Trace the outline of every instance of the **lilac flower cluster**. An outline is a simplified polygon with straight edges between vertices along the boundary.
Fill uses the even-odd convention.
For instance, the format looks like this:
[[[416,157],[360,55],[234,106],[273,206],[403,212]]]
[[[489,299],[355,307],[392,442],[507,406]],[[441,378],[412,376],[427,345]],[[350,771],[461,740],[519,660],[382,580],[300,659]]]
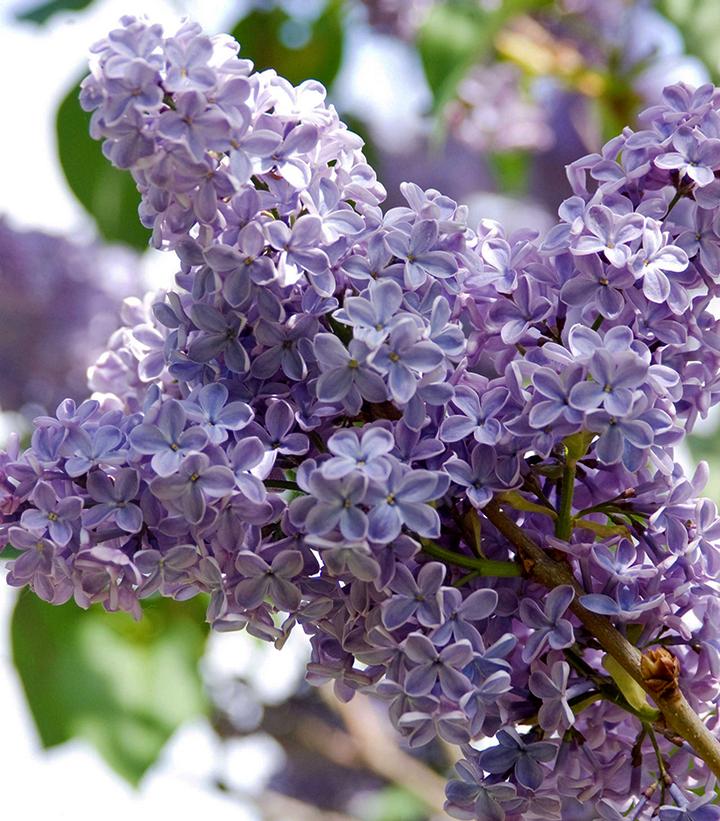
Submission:
[[[548,591],[528,575],[519,550],[488,518],[493,504],[575,573],[586,609],[606,615],[637,647],[669,646],[680,664],[682,689],[697,712],[715,726],[720,686],[719,605],[720,523],[714,504],[698,497],[707,476],[703,465],[688,479],[673,459],[673,447],[719,397],[720,334],[709,304],[718,295],[716,214],[720,201],[720,97],[714,88],[669,87],[663,103],[645,113],[643,131],[625,133],[568,168],[575,194],[560,207],[560,222],[543,238],[484,220],[476,230],[467,225],[466,210],[438,192],[404,184],[405,206],[382,212],[383,189],[317,82],[293,87],[272,71],[254,72],[228,37],[209,38],[190,22],[169,38],[145,21],[129,18],[94,48],[95,59],[81,96],[109,159],[131,171],[143,195],[142,214],[156,245],[178,253],[177,290],[124,304],[124,322],[89,375],[94,397],[37,420],[29,450],[13,444],[0,457],[0,532],[22,555],[10,564],[9,584],[30,587],[45,600],[140,613],[140,600],[155,593],[180,599],[209,594],[208,619],[217,630],[244,629],[279,646],[297,624],[311,637],[310,682],[331,682],[342,700],[367,689],[387,701],[390,719],[412,748],[438,738],[462,748],[465,756],[448,788],[448,811],[457,819],[522,819],[719,819],[711,770],[662,721],[568,608],[579,594],[568,584]]]

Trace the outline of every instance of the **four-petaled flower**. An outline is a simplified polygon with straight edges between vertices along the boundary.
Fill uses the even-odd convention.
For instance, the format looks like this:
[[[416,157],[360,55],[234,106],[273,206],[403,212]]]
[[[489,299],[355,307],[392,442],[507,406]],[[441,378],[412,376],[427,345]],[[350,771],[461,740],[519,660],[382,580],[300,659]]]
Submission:
[[[527,597],[520,602],[520,617],[527,626],[534,629],[526,642],[522,654],[523,661],[532,662],[544,651],[547,644],[555,651],[571,646],[574,640],[574,632],[571,622],[562,618],[576,594],[570,585],[562,585],[553,589],[546,597],[544,609],[541,609],[537,602]]]
[[[48,532],[51,540],[61,546],[66,545],[71,539],[73,535],[73,525],[77,523],[80,517],[83,501],[79,496],[67,496],[59,499],[50,485],[41,481],[36,486],[32,497],[36,508],[24,511],[21,517],[21,525],[29,530],[33,530],[41,533]]]
[[[218,498],[231,494],[235,485],[235,477],[230,469],[222,465],[213,465],[205,453],[191,453],[181,464],[177,473],[165,477],[159,476],[151,482],[150,487],[153,494],[166,503],[169,507],[186,516],[189,522],[196,524],[200,522],[205,514],[207,498]]]
[[[540,764],[552,761],[558,752],[556,744],[538,741],[527,741],[519,735],[514,728],[506,727],[497,733],[498,746],[483,751],[479,758],[481,766],[489,773],[499,775],[513,771],[518,784],[532,791],[537,790],[543,782],[545,770]]]

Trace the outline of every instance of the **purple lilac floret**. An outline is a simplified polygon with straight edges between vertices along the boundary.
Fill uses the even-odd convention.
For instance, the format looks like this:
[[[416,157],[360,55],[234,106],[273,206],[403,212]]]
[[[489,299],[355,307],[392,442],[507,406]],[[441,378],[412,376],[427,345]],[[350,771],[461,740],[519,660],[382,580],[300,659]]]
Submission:
[[[716,216],[720,96],[711,88],[668,87],[664,102],[643,114],[641,132],[629,130],[567,169],[574,194],[560,207],[560,221],[544,238],[525,230],[508,235],[492,220],[469,227],[466,209],[434,190],[402,185],[406,205],[382,211],[385,193],[363,155],[361,140],[345,128],[315,80],[294,87],[271,71],[256,72],[229,37],[208,37],[191,22],[167,39],[160,28],[130,17],[97,45],[81,98],[109,160],[131,172],[142,194],[141,216],[155,246],[178,254],[177,288],[124,304],[122,326],[89,374],[92,398],[37,419],[30,447],[22,452],[14,439],[0,456],[0,536],[22,554],[9,563],[8,582],[58,604],[68,600],[141,615],[139,601],[153,593],[179,599],[209,593],[208,621],[219,630],[241,629],[279,644],[297,624],[311,637],[310,682],[332,682],[340,699],[367,690],[386,700],[391,721],[412,747],[440,738],[461,747],[464,756],[447,788],[447,812],[459,819],[571,821],[578,819],[718,818],[717,806],[695,795],[715,783],[707,766],[659,724],[649,733],[647,716],[609,672],[604,655],[570,609],[580,600],[646,648],[664,642],[679,660],[681,687],[701,717],[714,723],[720,691],[720,607],[715,580],[720,569],[720,523],[714,504],[700,498],[708,470],[685,477],[672,449],[720,397],[720,328],[709,307],[718,292]],[[529,576],[517,550],[488,518],[491,503],[572,571],[584,595],[565,584],[549,592]],[[576,470],[567,505],[567,468]]]

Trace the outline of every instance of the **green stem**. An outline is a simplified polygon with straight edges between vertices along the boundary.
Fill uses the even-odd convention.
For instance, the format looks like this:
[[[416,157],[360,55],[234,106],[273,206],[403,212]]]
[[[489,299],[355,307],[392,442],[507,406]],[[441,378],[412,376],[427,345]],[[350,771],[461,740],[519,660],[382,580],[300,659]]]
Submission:
[[[667,209],[662,219],[666,219],[674,207],[685,194],[685,191],[678,189],[675,194],[673,198],[669,204]]]
[[[518,577],[522,575],[521,567],[513,561],[507,561],[475,558],[449,550],[427,539],[421,539],[423,552],[430,556],[454,565],[476,571],[483,576],[503,578],[508,577]]]
[[[604,317],[602,314],[598,314],[598,315],[591,326],[592,330],[596,331],[600,328],[604,321]]]
[[[473,570],[453,582],[453,586],[457,588],[461,588],[465,586],[468,582],[473,580],[481,575],[477,570]]]
[[[596,692],[588,695],[586,694],[576,703],[569,703],[573,713],[577,715],[585,709],[595,703],[604,699],[603,693]]]
[[[568,542],[572,533],[572,509],[575,485],[576,467],[576,460],[570,457],[569,453],[566,452],[566,460],[562,478],[560,501],[555,529],[555,534],[557,538]]]

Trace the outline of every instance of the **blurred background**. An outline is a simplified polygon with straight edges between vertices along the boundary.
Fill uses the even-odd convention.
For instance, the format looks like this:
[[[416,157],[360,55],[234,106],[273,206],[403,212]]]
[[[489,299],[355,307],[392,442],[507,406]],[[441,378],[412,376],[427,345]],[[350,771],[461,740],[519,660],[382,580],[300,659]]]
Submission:
[[[484,217],[500,220],[509,228],[548,228],[568,192],[563,166],[600,146],[660,97],[663,86],[680,80],[695,85],[720,79],[720,6],[717,0],[290,0],[281,3],[226,0],[0,0],[0,71],[4,79],[0,171],[0,444],[12,430],[26,436],[33,416],[52,408],[65,396],[85,397],[87,371],[118,322],[121,301],[172,283],[173,257],[146,248],[148,236],[135,217],[139,197],[129,176],[111,168],[87,133],[88,118],[76,102],[88,48],[127,14],[147,14],[173,30],[182,15],[194,17],[211,33],[231,30],[259,69],[272,67],[295,83],[311,77],[323,82],[340,114],[366,141],[366,154],[397,205],[399,183],[408,179],[470,205],[472,225]],[[211,813],[216,820],[341,821],[420,821],[443,818],[443,776],[454,762],[440,745],[411,754],[399,745],[379,707],[360,697],[347,705],[302,681],[309,648],[297,630],[281,652],[243,633],[207,635],[203,602],[149,601],[143,621],[67,606],[54,608],[0,584],[0,794],[4,811],[78,821],[157,818],[159,813],[185,820]],[[720,501],[720,444],[716,419],[707,419],[690,441],[682,459],[708,458],[715,478],[707,493]]]

